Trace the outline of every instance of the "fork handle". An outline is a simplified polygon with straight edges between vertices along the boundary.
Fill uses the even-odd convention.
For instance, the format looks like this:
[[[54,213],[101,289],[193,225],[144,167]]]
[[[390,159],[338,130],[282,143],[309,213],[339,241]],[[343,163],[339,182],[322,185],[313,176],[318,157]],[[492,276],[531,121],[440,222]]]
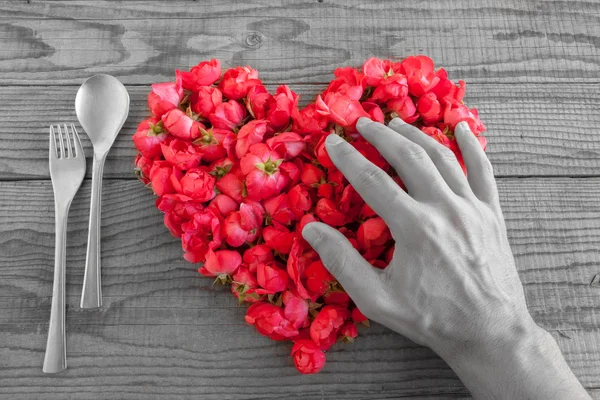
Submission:
[[[66,248],[67,216],[70,205],[70,201],[65,205],[60,205],[55,201],[55,261],[53,290],[49,328],[45,355],[43,367],[43,372],[48,373],[55,373],[63,371],[67,368],[66,358],[65,299],[66,259]]]
[[[102,306],[101,277],[100,241],[101,217],[101,202],[102,180],[104,164],[106,157],[106,153],[102,154],[98,154],[94,153],[93,162],[90,213],[88,236],[86,261],[82,294],[80,308],[97,308]]]

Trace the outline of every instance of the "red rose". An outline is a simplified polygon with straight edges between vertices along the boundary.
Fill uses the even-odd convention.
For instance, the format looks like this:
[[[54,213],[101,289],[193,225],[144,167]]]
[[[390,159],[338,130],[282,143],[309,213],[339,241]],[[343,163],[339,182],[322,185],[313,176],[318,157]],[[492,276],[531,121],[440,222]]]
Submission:
[[[229,275],[234,273],[240,265],[242,261],[242,257],[237,251],[225,250],[220,250],[215,252],[209,248],[206,254],[206,259],[202,267],[198,271],[205,276],[226,278]]]
[[[159,196],[163,196],[164,194],[173,193],[175,192],[172,182],[171,177],[173,174],[173,167],[166,161],[155,161],[150,169],[149,176],[152,188],[155,194]]]
[[[346,309],[338,306],[328,305],[321,309],[311,324],[310,329],[310,337],[322,350],[326,350],[332,346],[336,341],[339,328],[343,325],[346,319],[350,317],[350,312]]]
[[[347,293],[343,291],[329,291],[325,293],[323,299],[325,304],[330,305],[334,305],[339,306],[344,308],[348,308],[351,299]]]
[[[183,257],[188,261],[194,263],[203,262],[209,249],[213,250],[218,248],[222,244],[221,225],[221,220],[211,209],[206,209],[199,212],[195,213],[193,219],[181,226],[183,232],[181,237],[183,250],[187,253]]]
[[[233,132],[227,130],[216,128],[211,128],[209,129],[200,129],[201,134],[193,143],[200,148],[200,152],[202,155],[202,160],[208,163],[221,159],[227,156],[227,151],[224,145],[226,139],[229,135],[233,135]]]
[[[313,200],[310,193],[310,188],[304,185],[296,185],[289,190],[287,197],[289,208],[295,216],[295,219],[300,219],[304,215],[311,209],[313,204]]]
[[[288,274],[294,283],[298,295],[303,298],[308,299],[316,300],[316,298],[312,299],[312,296],[307,291],[302,281],[304,271],[311,262],[318,258],[317,254],[306,244],[307,248],[303,246],[302,241],[299,237],[293,237],[292,245],[287,262],[287,270]]]
[[[325,172],[314,164],[305,163],[302,167],[301,180],[305,185],[316,187],[317,186],[325,181]]]
[[[219,78],[221,74],[220,61],[217,59],[212,59],[209,61],[204,61],[195,66],[188,72],[176,70],[176,75],[181,79],[183,88],[194,92],[199,91],[202,86],[209,86],[215,82]]]
[[[370,102],[363,102],[362,105],[363,109],[369,114],[369,118],[372,120],[383,124],[385,121],[385,116],[381,108],[376,103]]]
[[[197,91],[193,92],[190,98],[190,106],[192,111],[204,118],[208,118],[209,115],[215,112],[216,107],[222,103],[222,93],[216,88],[208,86],[202,86]]]
[[[440,143],[447,147],[451,149],[453,149],[453,145],[451,139],[440,130],[439,128],[435,127],[422,127],[421,130],[429,136],[430,136]]]
[[[387,76],[391,76],[394,72],[392,68],[392,63],[388,60],[382,60],[376,57],[372,57],[365,61],[362,67],[363,74],[365,75],[365,80],[367,85],[372,86],[377,86],[381,84]]]
[[[442,77],[445,73],[445,71],[441,70],[434,72],[434,62],[428,57],[420,55],[418,56],[410,56],[401,62],[401,68],[407,78],[409,92],[413,95],[419,97],[432,90],[440,81],[440,74]]]
[[[255,272],[259,263],[264,263],[275,260],[272,249],[268,246],[264,244],[259,244],[245,251],[243,257],[243,261],[248,267],[251,272]]]
[[[316,294],[323,295],[328,288],[335,279],[328,271],[320,260],[312,263],[304,270],[304,275],[306,279],[306,284],[307,288]]]
[[[252,86],[247,95],[246,102],[246,106],[249,112],[253,118],[258,119],[266,119],[267,107],[268,103],[272,96],[263,85]]]
[[[208,117],[213,127],[223,129],[232,130],[237,127],[246,116],[246,109],[236,101],[228,101],[220,104],[215,107],[214,113],[210,114]]]
[[[272,304],[264,302],[258,302],[251,305],[248,309],[245,318],[247,323],[255,326],[258,332],[274,340],[288,340],[298,335],[298,330],[294,328],[291,322],[285,318],[283,309]]]
[[[236,100],[245,97],[251,88],[255,86],[261,85],[261,81],[258,78],[258,72],[248,66],[244,67],[239,67],[238,67],[227,70],[224,74],[222,80],[219,85],[219,88],[226,97],[231,100]]]
[[[309,133],[318,133],[322,131],[327,127],[328,123],[327,117],[319,113],[315,104],[312,103],[301,110],[294,108],[292,114],[293,126],[293,130],[297,132],[306,134]]]
[[[364,110],[359,102],[343,94],[337,93],[328,93],[324,99],[319,95],[317,98],[316,103],[317,111],[322,115],[327,116],[330,120],[351,131],[355,131],[355,126],[358,119],[362,117],[370,117]]]
[[[237,247],[241,246],[247,242],[254,240],[257,237],[260,224],[256,219],[256,215],[252,213],[247,207],[240,206],[240,211],[235,211],[228,215],[223,224],[223,234],[227,243],[228,244],[233,247]]]
[[[182,87],[182,83],[180,78],[177,78],[175,82],[158,83],[152,85],[152,90],[148,96],[148,104],[151,111],[155,117],[160,118],[167,112],[178,107],[184,95]]]
[[[449,128],[453,131],[458,123],[463,121],[467,122],[471,131],[477,136],[483,132],[486,128],[478,116],[478,111],[474,109],[469,110],[465,105],[458,102],[453,102],[446,105],[443,115],[444,124],[448,124]]]
[[[339,336],[343,341],[348,342],[354,342],[354,340],[358,335],[358,331],[355,324],[352,322],[348,321],[340,328],[339,332]]]
[[[326,358],[324,353],[312,340],[306,339],[295,340],[293,346],[291,355],[294,361],[294,363],[298,371],[304,374],[314,374],[319,372],[324,366]]]
[[[271,130],[266,120],[252,120],[243,126],[238,133],[235,148],[237,158],[241,158],[247,153],[250,146],[262,142],[265,135],[271,132]]]
[[[403,99],[397,99],[391,100],[387,102],[387,106],[392,110],[397,113],[400,118],[407,123],[412,123],[418,119],[419,115],[416,113],[417,109],[411,97],[408,96]]]
[[[357,308],[352,309],[351,313],[351,317],[354,322],[359,323],[364,323],[368,321],[367,317],[356,307]]]
[[[276,128],[281,128],[286,127],[289,123],[293,110],[297,108],[298,95],[291,91],[287,85],[282,85],[277,88],[275,96],[269,98],[267,106],[266,119]]]
[[[135,133],[133,136],[133,142],[139,152],[146,157],[151,158],[159,157],[161,154],[161,143],[165,141],[168,136],[162,129],[162,123],[158,118],[154,117],[144,120],[139,124]]]
[[[290,207],[289,203],[288,194],[283,193],[283,194],[264,200],[263,203],[265,210],[272,220],[276,221],[284,225],[289,225],[296,219],[296,215]]]
[[[233,212],[239,210],[239,204],[234,200],[230,197],[224,194],[218,194],[210,203],[208,207],[213,209],[217,211],[221,216],[226,217]]]
[[[161,144],[162,154],[167,162],[181,170],[187,170],[196,167],[200,162],[202,154],[198,153],[195,146],[188,142],[176,138],[172,138],[166,142]]]
[[[200,123],[191,119],[189,116],[179,109],[173,109],[162,116],[163,127],[172,135],[183,140],[192,141],[200,135],[200,128],[204,129],[204,126]]]
[[[352,99],[356,100],[360,100],[364,92],[365,80],[365,76],[354,68],[350,67],[346,67],[342,68],[337,68],[334,72],[334,74],[337,78],[331,81],[324,93],[324,95],[331,92],[336,93],[340,93],[346,95]]]
[[[264,290],[257,290],[257,293],[262,294],[272,294],[284,291],[287,287],[288,281],[288,276],[285,270],[279,267],[276,262],[270,261],[272,262],[262,263],[258,264],[256,272],[257,280],[259,284]]]
[[[267,245],[272,248],[276,251],[282,254],[289,254],[291,249],[294,237],[296,236],[281,224],[276,224],[278,225],[268,226],[263,229],[263,237]]]
[[[290,291],[283,292],[282,298],[284,305],[284,317],[291,322],[295,329],[299,329],[303,327],[307,327],[311,324],[308,318],[309,307],[308,302],[304,299],[294,294]]]
[[[430,92],[426,94],[419,98],[417,102],[417,109],[425,124],[432,124],[437,122],[441,119],[442,115],[442,108],[435,94]]]
[[[276,151],[280,154],[286,159],[292,159],[296,157],[304,151],[306,144],[303,139],[300,135],[294,132],[284,132],[266,140],[267,145],[272,149]]]
[[[376,87],[371,97],[371,101],[378,102],[385,102],[390,100],[403,99],[407,97],[408,93],[408,86],[406,76],[398,74],[385,79],[383,83]]]
[[[389,168],[389,164],[387,161],[372,144],[365,140],[365,139],[361,137],[357,139],[352,141],[352,146],[356,148],[362,155],[374,164],[385,171]]]
[[[278,170],[283,160],[281,156],[275,151],[270,149],[263,142],[250,147],[249,152],[240,161],[241,170],[246,176],[245,180],[247,189],[247,195],[250,199],[259,201],[277,194],[285,187],[288,181],[287,177]]]
[[[243,193],[245,189],[244,182],[243,178],[236,174],[232,173],[227,173],[216,182],[216,186],[219,191],[227,195],[233,199],[238,202],[242,202],[243,198]]]
[[[338,210],[334,202],[330,199],[326,198],[322,198],[317,202],[315,212],[318,217],[325,223],[331,226],[343,226],[346,222],[346,216],[342,212]]]
[[[357,238],[359,245],[362,250],[367,250],[373,246],[382,246],[391,239],[391,234],[389,229],[382,218],[376,217],[363,222],[358,229]]]
[[[192,168],[185,173],[181,178],[172,177],[171,180],[176,191],[199,201],[208,201],[216,196],[215,185],[215,178],[211,175],[203,168]]]
[[[319,141],[315,149],[315,154],[319,162],[323,167],[328,168],[334,168],[335,166],[331,160],[327,152],[325,145],[326,137],[329,135],[323,135]]]
[[[135,161],[135,167],[134,171],[136,175],[144,184],[148,184],[150,181],[150,171],[153,165],[153,159],[146,157],[141,154],[137,154]]]
[[[258,282],[255,275],[246,267],[242,264],[232,276],[232,283],[231,290],[235,297],[242,301],[250,303],[254,303],[261,300],[264,296],[257,294],[255,291],[258,286]]]

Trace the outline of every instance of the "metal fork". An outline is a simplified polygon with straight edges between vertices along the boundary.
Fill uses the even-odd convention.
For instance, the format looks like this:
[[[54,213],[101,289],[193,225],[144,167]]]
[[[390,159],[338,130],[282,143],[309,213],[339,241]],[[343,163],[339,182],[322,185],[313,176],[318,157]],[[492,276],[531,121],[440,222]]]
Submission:
[[[55,262],[53,292],[48,337],[43,368],[44,373],[56,373],[67,369],[66,357],[65,298],[66,264],[66,240],[68,212],[72,201],[83,180],[86,169],[85,155],[78,135],[75,126],[71,124],[71,133],[64,123],[63,126],[50,126],[50,137],[49,168],[53,186],[55,205]]]

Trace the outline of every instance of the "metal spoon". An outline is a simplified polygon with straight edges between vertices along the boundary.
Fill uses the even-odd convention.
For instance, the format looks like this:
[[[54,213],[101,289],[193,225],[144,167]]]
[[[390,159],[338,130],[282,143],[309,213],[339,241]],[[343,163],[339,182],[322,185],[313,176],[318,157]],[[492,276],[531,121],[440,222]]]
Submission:
[[[81,303],[81,308],[96,308],[102,305],[100,262],[101,193],[103,169],[106,157],[117,135],[121,129],[128,115],[130,99],[127,90],[120,81],[109,75],[100,74],[87,79],[78,90],[75,102],[76,113],[79,121],[92,143],[94,149],[92,179],[91,203],[86,262]]]

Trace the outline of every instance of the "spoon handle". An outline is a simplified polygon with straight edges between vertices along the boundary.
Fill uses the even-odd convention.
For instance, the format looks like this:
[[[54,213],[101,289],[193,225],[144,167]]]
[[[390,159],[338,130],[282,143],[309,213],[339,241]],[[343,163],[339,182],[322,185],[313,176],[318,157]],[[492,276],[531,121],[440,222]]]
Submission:
[[[83,286],[80,308],[97,308],[102,306],[101,277],[100,241],[101,217],[101,202],[102,180],[104,164],[106,158],[106,154],[94,154],[93,161],[91,199],[86,261]]]

